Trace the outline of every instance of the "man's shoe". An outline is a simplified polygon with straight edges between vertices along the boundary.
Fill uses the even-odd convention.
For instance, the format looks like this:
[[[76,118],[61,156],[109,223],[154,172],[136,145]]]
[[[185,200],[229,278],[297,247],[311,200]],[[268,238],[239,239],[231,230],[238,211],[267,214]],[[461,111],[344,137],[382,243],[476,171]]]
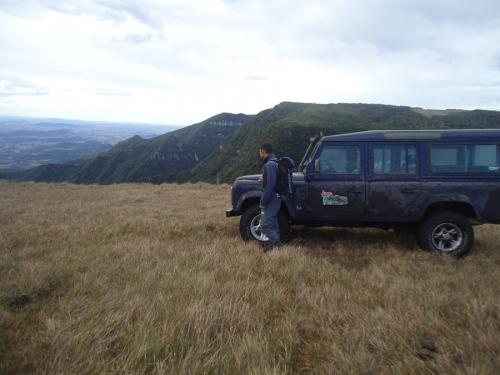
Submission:
[[[263,242],[261,245],[262,248],[264,253],[269,252],[273,250],[273,245],[268,242]]]
[[[276,249],[277,250],[283,247],[284,245],[284,244],[280,242],[273,244],[272,244],[268,242],[263,242],[265,243],[262,243],[263,250],[264,252],[268,252]]]

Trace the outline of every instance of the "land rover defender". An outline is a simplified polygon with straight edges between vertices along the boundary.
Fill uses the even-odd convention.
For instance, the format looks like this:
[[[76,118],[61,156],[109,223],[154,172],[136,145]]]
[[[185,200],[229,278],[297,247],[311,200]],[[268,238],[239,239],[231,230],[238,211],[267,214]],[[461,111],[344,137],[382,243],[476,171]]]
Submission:
[[[282,197],[282,205],[279,217],[281,235],[285,240],[290,231],[290,225],[297,225],[392,228],[397,230],[406,228],[415,233],[418,245],[425,250],[447,253],[457,257],[467,254],[473,246],[474,238],[473,225],[488,223],[500,223],[500,130],[436,130],[394,131],[370,131],[321,137],[314,146],[310,146],[292,179],[289,193]],[[232,208],[226,212],[226,217],[240,216],[240,233],[244,239],[262,241],[266,239],[260,228],[259,200],[261,193],[260,174],[238,177],[232,187]]]

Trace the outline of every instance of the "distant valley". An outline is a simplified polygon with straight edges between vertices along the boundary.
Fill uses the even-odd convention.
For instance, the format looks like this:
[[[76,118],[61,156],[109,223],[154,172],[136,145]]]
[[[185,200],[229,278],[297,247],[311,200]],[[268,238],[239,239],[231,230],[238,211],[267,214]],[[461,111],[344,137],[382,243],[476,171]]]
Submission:
[[[0,117],[0,169],[7,170],[21,170],[31,168],[43,164],[60,163],[103,152],[109,150],[114,144],[138,134],[145,138],[150,138],[174,129],[179,128],[174,126],[165,126],[82,121],[72,120],[12,117]]]

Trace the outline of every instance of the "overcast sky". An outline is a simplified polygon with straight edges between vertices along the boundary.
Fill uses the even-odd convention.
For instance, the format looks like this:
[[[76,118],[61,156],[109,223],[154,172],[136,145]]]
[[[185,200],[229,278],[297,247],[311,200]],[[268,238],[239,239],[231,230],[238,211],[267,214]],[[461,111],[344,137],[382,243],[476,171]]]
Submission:
[[[237,0],[215,1],[208,0],[148,1],[101,0],[89,1],[63,0],[0,0],[0,114],[173,124],[192,124],[220,112],[256,113],[284,101],[315,102],[319,103],[354,102],[394,104],[431,108],[500,109],[500,0],[320,0],[316,1],[272,0],[253,1]]]

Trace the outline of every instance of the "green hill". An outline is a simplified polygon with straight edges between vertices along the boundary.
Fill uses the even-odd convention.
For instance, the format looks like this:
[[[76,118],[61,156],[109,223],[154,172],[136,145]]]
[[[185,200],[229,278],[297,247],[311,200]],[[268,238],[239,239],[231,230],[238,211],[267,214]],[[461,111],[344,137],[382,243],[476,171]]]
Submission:
[[[471,111],[454,110],[440,111],[400,106],[361,104],[310,104],[285,102],[260,113],[250,122],[233,133],[222,142],[219,148],[191,170],[178,174],[155,176],[151,178],[156,182],[215,181],[217,174],[220,181],[230,182],[240,175],[259,172],[261,166],[257,152],[259,145],[265,142],[272,143],[278,155],[289,155],[300,161],[309,143],[310,137],[321,134],[326,135],[368,130],[383,129],[487,128],[500,128],[500,112],[479,110]]]
[[[458,110],[427,110],[402,106],[367,104],[312,104],[284,102],[253,116],[223,113],[197,124],[147,140],[136,136],[120,143],[107,152],[88,158],[64,164],[43,166],[32,169],[17,178],[24,180],[84,183],[145,182],[161,183],[165,182],[214,181],[229,182],[241,174],[257,173],[261,169],[257,151],[260,144],[267,142],[272,143],[278,155],[289,155],[299,161],[307,148],[311,136],[381,129],[500,128],[500,112],[477,110],[472,111]]]

